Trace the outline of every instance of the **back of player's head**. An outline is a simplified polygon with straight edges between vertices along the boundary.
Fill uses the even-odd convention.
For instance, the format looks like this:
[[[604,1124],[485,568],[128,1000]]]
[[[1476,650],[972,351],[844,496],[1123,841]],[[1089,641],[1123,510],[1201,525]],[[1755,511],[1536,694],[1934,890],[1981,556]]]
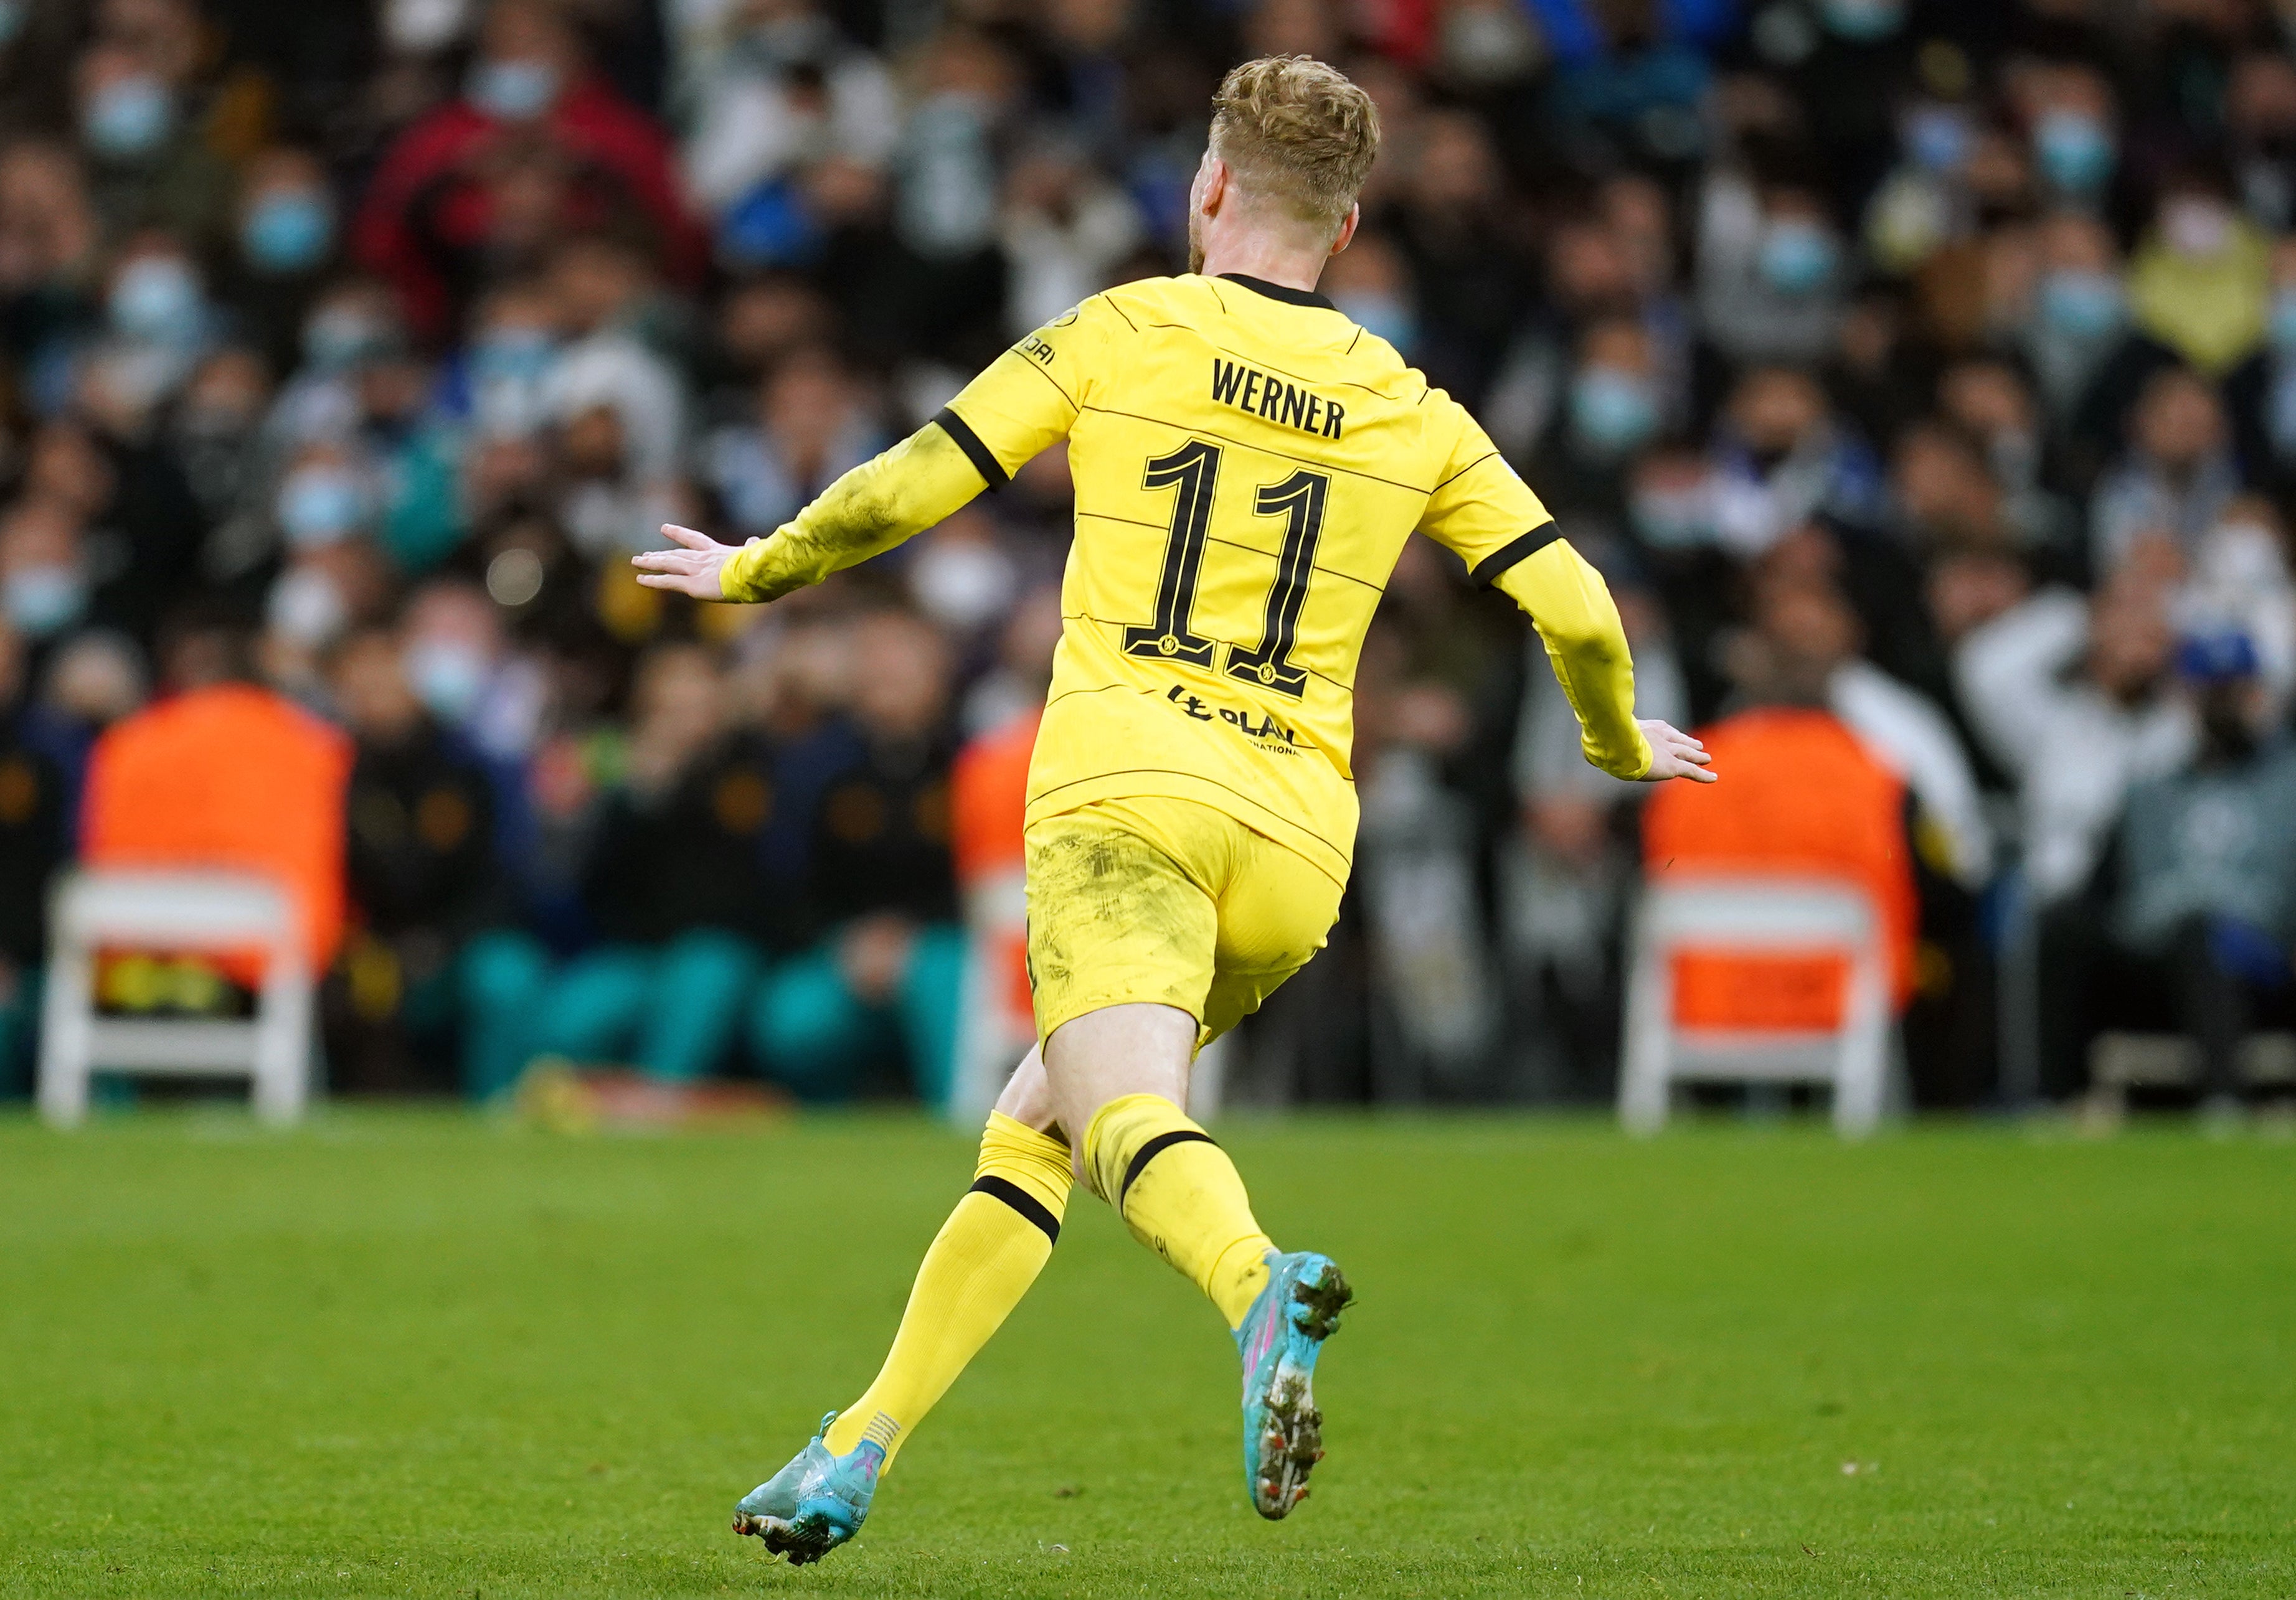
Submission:
[[[1214,152],[1226,164],[1246,193],[1300,222],[1336,233],[1352,208],[1377,156],[1381,135],[1377,111],[1369,95],[1338,70],[1307,55],[1264,57],[1238,65],[1226,75],[1214,96],[1211,138]]]

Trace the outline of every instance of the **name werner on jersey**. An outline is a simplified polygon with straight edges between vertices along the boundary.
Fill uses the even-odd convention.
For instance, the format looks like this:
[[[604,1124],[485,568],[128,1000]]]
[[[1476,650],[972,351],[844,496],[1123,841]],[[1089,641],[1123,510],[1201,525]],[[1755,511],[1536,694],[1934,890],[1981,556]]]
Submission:
[[[1323,438],[1340,438],[1346,410],[1339,402],[1307,391],[1275,375],[1215,357],[1212,362],[1210,393],[1213,401]]]

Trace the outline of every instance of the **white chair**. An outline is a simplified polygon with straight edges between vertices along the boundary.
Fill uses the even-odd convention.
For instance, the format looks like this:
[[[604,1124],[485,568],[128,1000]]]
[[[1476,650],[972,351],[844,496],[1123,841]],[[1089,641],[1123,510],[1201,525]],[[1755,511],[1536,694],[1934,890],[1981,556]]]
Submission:
[[[1681,877],[1644,890],[1635,919],[1620,1097],[1620,1119],[1632,1132],[1650,1133],[1664,1125],[1675,1082],[1692,1080],[1772,1082],[1821,1082],[1833,1085],[1834,1125],[1844,1138],[1872,1132],[1882,1114],[1889,1060],[1890,1001],[1883,930],[1870,895],[1852,882],[1820,878],[1718,875]],[[1841,1024],[1834,1032],[1686,1029],[1676,1025],[1672,976],[1674,956],[1691,952],[1738,955],[1839,951],[1849,960]]]
[[[67,874],[52,896],[51,952],[43,1009],[38,1089],[40,1114],[53,1124],[72,1126],[86,1117],[91,1075],[99,1068],[176,1074],[244,1074],[251,1080],[254,1110],[267,1122],[290,1122],[300,1117],[308,1094],[312,1046],[313,988],[288,895],[268,879],[231,872],[114,869]],[[264,972],[254,1019],[144,1019],[102,1016],[95,1010],[93,982],[95,955],[103,950],[262,951]]]

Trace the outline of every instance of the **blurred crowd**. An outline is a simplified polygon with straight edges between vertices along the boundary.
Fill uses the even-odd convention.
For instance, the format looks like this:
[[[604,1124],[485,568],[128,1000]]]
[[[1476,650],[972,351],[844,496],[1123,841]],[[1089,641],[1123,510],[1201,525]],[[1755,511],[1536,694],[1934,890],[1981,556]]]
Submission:
[[[2206,1089],[2228,1095],[2248,1033],[2286,1020],[2296,918],[2296,610],[2288,535],[2296,449],[2296,12],[2261,0],[0,0],[0,1063],[22,1084],[44,947],[42,884],[82,848],[111,746],[167,714],[287,717],[343,762],[344,902],[317,931],[334,1087],[500,1093],[537,1057],[629,1063],[666,1079],[757,1073],[805,1098],[950,1091],[966,941],[949,779],[965,745],[1026,729],[1047,674],[1071,495],[1059,453],[895,555],[767,610],[692,605],[635,585],[625,559],[671,519],[737,537],[768,532],[840,473],[910,430],[1006,344],[1103,285],[1185,267],[1185,197],[1219,72],[1247,54],[1302,51],[1341,64],[1375,96],[1386,134],[1358,235],[1323,287],[1472,409],[1614,588],[1636,646],[1643,713],[1700,725],[1787,709],[1846,730],[1901,817],[1910,875],[1903,1037],[1915,1099],[1956,1106],[2082,1090],[2100,1033],[2148,1027],[2198,1041]],[[1360,872],[1330,950],[1248,1028],[1234,1091],[1269,1098],[1596,1098],[1616,1071],[1624,916],[1643,867],[1637,792],[1581,763],[1570,711],[1521,618],[1414,540],[1367,642],[1359,684]],[[151,963],[113,968],[111,1004],[195,1003]],[[1803,747],[1751,739],[1748,763]]]

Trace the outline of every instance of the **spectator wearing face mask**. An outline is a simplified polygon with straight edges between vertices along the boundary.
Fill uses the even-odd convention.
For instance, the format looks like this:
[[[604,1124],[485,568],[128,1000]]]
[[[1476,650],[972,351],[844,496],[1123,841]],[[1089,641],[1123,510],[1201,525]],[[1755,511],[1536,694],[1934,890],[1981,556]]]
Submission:
[[[775,802],[765,752],[732,728],[726,684],[707,649],[689,643],[659,646],[639,665],[624,779],[606,795],[585,869],[583,897],[599,941],[554,978],[529,1042],[536,1052],[589,1063],[623,1061],[666,1082],[692,1082],[723,1066],[737,1038],[766,942],[790,909],[767,896],[757,873],[758,837]]]
[[[775,968],[759,991],[751,1021],[752,1043],[764,1071],[807,1098],[843,1099],[898,1062],[919,1098],[939,1106],[951,1091],[965,943],[957,918],[950,845],[949,767],[956,746],[948,716],[947,648],[926,623],[906,612],[869,613],[854,624],[851,718],[864,742],[857,761],[826,784],[809,852],[808,910],[821,934],[809,950]]]
[[[2162,535],[2188,555],[2218,523],[2243,486],[2224,406],[2214,388],[2189,369],[2166,369],[2148,381],[2129,419],[2128,454],[2099,482],[2089,508],[2093,556],[2097,571],[2108,574],[2126,561],[2139,540],[2148,535]]]
[[[537,942],[516,930],[512,878],[500,861],[493,784],[482,763],[427,714],[406,682],[399,641],[390,631],[355,633],[336,654],[331,671],[334,701],[357,747],[348,797],[348,871],[353,922],[331,999],[335,1087],[374,1090],[433,1087],[414,1062],[453,1051],[460,1065],[460,1089],[475,1098],[492,1098],[510,1087],[524,1062],[527,1033],[547,975],[547,959]]]
[[[70,509],[55,499],[26,497],[0,517],[0,606],[14,648],[37,649],[57,642],[88,615],[92,588],[82,527]]]
[[[2290,994],[2292,947],[2296,938],[2296,753],[2274,728],[2253,647],[2244,635],[2232,633],[2190,636],[2178,646],[2177,669],[2194,700],[2202,736],[2191,764],[2134,788],[2120,833],[2112,931],[2120,960],[2146,969],[2110,984],[2121,994],[2165,981],[2177,1026],[2200,1046],[2202,1091],[2208,1110],[2219,1114],[2238,1110],[2238,1047],[2260,1012],[2296,1019]]]
[[[1387,342],[1408,361],[1416,345],[1418,316],[1410,274],[1403,257],[1387,235],[1365,227],[1357,233],[1349,249],[1331,260],[1319,286],[1350,321]]]
[[[2253,223],[2238,212],[2215,176],[2190,172],[2164,185],[2151,229],[2132,259],[2129,282],[2132,308],[2136,325],[2210,379],[2221,377],[2253,352],[2264,339],[2270,284],[2267,241]]]
[[[1842,248],[1821,195],[1810,189],[1784,183],[1760,187],[1735,173],[1710,177],[1701,200],[1697,266],[1698,304],[1707,337],[1732,360],[1751,363],[1815,363],[1832,350],[1850,275]]]
[[[114,259],[106,285],[104,334],[85,358],[78,395],[84,407],[119,438],[138,437],[170,401],[216,340],[221,322],[207,294],[202,275],[176,235],[149,230],[128,240]]]
[[[2011,94],[2025,121],[2034,171],[2052,202],[2098,215],[2105,208],[2120,164],[2118,113],[2110,80],[2094,67],[2074,62],[2043,62],[2028,65],[2014,78]]]
[[[500,608],[482,587],[458,577],[441,577],[420,586],[407,603],[402,618],[406,673],[416,697],[433,717],[464,739],[495,767],[501,781],[513,782],[511,773],[535,748],[547,691],[540,669],[530,658],[511,650]]]
[[[1656,437],[1669,407],[1660,390],[1658,361],[1650,336],[1639,322],[1616,316],[1592,322],[1580,339],[1576,363],[1566,387],[1557,426],[1527,473],[1556,517],[1595,516],[1616,525],[1625,514],[1627,473],[1637,454]]]
[[[78,142],[93,167],[94,200],[109,232],[116,237],[143,227],[164,227],[203,255],[220,250],[228,240],[234,189],[231,170],[215,156],[190,122],[184,85],[149,53],[101,39],[81,53],[72,71]]]
[[[2092,478],[2112,444],[2116,419],[2099,415],[2112,409],[2112,400],[2091,398],[2116,366],[2148,365],[2166,357],[2130,329],[2128,302],[2118,248],[2109,230],[2092,215],[2062,210],[2044,218],[2036,233],[2039,266],[2028,305],[2008,338],[2032,366],[2038,392],[2058,438],[2080,447],[2079,470]],[[2128,380],[2118,377],[2106,386],[2126,404]]]
[[[44,578],[52,604],[61,605],[68,587],[78,598],[66,612],[124,632],[142,645],[152,640],[156,621],[191,589],[204,524],[201,510],[163,436],[120,437],[102,427],[74,420],[56,420],[37,430],[26,454],[20,485],[23,501],[42,505],[64,523],[70,556],[61,563],[76,576],[76,585]]]
[[[29,1084],[33,1026],[38,1012],[39,978],[46,944],[45,918],[51,878],[70,858],[72,812],[64,773],[36,739],[27,739],[25,649],[14,631],[0,622],[0,1099],[20,1097]]]
[[[407,128],[386,152],[363,200],[349,241],[355,260],[393,283],[418,334],[435,338],[445,331],[496,221],[487,164],[516,151],[563,160],[571,172],[555,225],[571,228],[625,216],[647,225],[673,278],[691,282],[703,265],[703,243],[685,213],[668,143],[661,129],[592,69],[568,16],[540,0],[496,0],[486,18],[462,97],[439,108]]]
[[[242,336],[258,346],[279,371],[291,371],[297,361],[302,329],[334,259],[339,230],[336,203],[323,166],[308,151],[283,146],[261,151],[241,173],[231,263],[223,294],[238,322]]]

